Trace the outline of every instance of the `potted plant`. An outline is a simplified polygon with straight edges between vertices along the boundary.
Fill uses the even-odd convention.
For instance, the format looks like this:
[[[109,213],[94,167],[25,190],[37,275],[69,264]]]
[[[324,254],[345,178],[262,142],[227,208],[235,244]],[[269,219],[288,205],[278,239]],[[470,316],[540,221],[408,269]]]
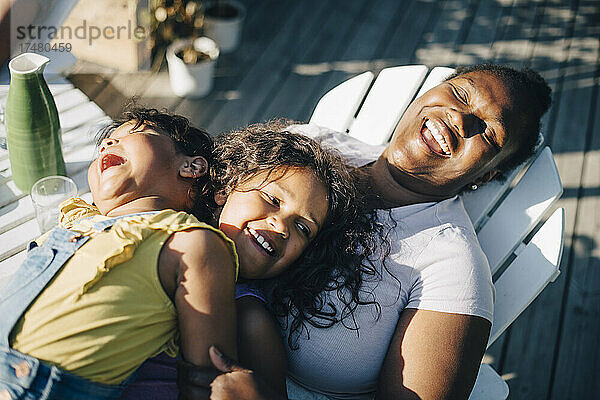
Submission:
[[[231,52],[236,49],[239,43],[244,20],[246,13],[246,9],[243,4],[235,0],[211,0],[204,3],[204,34],[214,40],[219,46],[221,53],[226,53]]]
[[[202,97],[209,93],[212,87],[215,65],[219,55],[219,48],[213,40],[207,37],[201,37],[194,39],[190,39],[176,40],[167,48],[166,55],[169,73],[169,78],[172,91],[178,96],[183,97]]]
[[[202,30],[204,19],[202,2],[198,0],[151,0],[151,26],[152,70],[156,72],[160,70],[165,60],[166,52],[167,47],[175,41],[179,39],[187,39],[196,38],[202,35]]]

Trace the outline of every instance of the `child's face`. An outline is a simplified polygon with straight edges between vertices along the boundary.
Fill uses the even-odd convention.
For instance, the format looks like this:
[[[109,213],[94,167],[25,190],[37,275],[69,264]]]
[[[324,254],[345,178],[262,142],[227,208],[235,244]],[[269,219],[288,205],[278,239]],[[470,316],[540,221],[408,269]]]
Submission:
[[[224,205],[219,218],[219,228],[235,242],[240,262],[240,275],[245,278],[255,279],[272,277],[280,273],[288,267],[298,258],[318,232],[326,219],[328,207],[327,189],[314,175],[311,171],[304,169],[289,169],[283,176],[280,171],[275,171],[265,183],[265,173],[254,177],[232,192],[226,199],[216,196],[217,203]]]
[[[180,180],[179,166],[187,156],[177,153],[172,141],[168,136],[157,133],[152,127],[144,124],[133,131],[134,123],[128,122],[115,129],[108,138],[104,139],[100,145],[98,158],[92,162],[88,170],[88,180],[95,203],[103,214],[107,214],[117,207],[134,200],[145,197],[159,198],[165,201],[165,208],[181,209],[186,200],[187,186],[182,184],[177,184]]]

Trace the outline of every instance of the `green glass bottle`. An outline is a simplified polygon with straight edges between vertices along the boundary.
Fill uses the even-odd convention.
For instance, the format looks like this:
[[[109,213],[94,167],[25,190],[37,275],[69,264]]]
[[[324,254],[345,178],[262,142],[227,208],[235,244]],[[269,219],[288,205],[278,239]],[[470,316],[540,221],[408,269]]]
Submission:
[[[61,147],[61,136],[60,123],[56,106],[52,95],[43,77],[43,71],[46,65],[50,60],[46,57],[33,53],[24,53],[12,59],[9,64],[11,79],[6,106],[5,117],[7,136],[7,143],[13,180],[18,188],[25,193],[29,193],[32,185],[40,178],[52,175],[67,175]]]

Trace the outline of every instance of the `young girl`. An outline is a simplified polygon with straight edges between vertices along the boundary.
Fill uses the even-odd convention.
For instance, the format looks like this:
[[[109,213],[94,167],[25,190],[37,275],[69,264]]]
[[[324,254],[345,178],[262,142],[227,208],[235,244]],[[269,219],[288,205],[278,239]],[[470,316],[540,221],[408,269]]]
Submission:
[[[338,155],[325,150],[316,142],[308,137],[283,131],[288,121],[273,121],[266,124],[256,124],[221,136],[216,141],[214,162],[211,172],[217,191],[216,202],[224,205],[220,211],[219,226],[235,243],[240,259],[240,274],[242,281],[236,288],[238,323],[238,351],[240,362],[265,380],[280,397],[285,397],[286,357],[284,348],[275,323],[265,306],[265,298],[256,284],[277,275],[276,281],[270,280],[271,299],[284,303],[295,313],[292,322],[299,332],[305,322],[326,326],[336,320],[336,313],[329,309],[324,310],[318,295],[327,284],[333,290],[356,286],[360,281],[365,257],[356,255],[356,247],[365,247],[367,256],[377,242],[373,234],[376,230],[373,214],[363,212],[361,205],[355,202],[355,188],[348,169]],[[175,361],[162,355],[148,361],[141,369],[139,377],[126,391],[122,399],[177,399]],[[209,388],[205,370],[200,370],[197,381]],[[345,316],[350,313],[354,298],[352,294],[347,300],[349,308],[341,311]],[[289,213],[290,207],[304,202],[298,213]],[[249,286],[244,281],[248,279],[260,279]],[[333,277],[338,281],[338,288],[329,283]],[[282,255],[283,259],[277,260],[274,255]]]
[[[89,168],[88,179],[97,209],[76,199],[66,203],[62,210],[62,228],[56,228],[32,251],[6,291],[0,295],[1,331],[3,343],[0,353],[0,395],[12,398],[25,394],[27,398],[44,398],[48,392],[58,398],[116,398],[144,360],[163,351],[175,356],[179,346],[186,365],[209,367],[208,346],[215,343],[229,356],[237,356],[234,287],[237,263],[235,247],[239,249],[241,275],[249,278],[273,276],[283,271],[297,259],[322,230],[331,225],[330,220],[352,205],[351,191],[330,185],[331,180],[350,181],[347,170],[336,156],[325,156],[318,170],[308,161],[314,155],[309,151],[301,162],[239,171],[213,197],[206,172],[212,159],[210,137],[190,127],[185,119],[159,113],[155,110],[135,110],[108,129],[99,146],[99,155]],[[191,216],[190,211],[208,223],[213,199],[222,208],[219,231]],[[208,394],[196,391],[184,370],[179,379],[181,397]],[[281,151],[291,148],[302,153],[304,149],[292,139]],[[239,154],[241,160],[253,154]]]
[[[259,171],[286,166],[309,166],[320,179],[329,185],[329,212],[326,223],[292,267],[275,276],[241,276],[253,279],[250,286],[260,288],[267,296],[261,298],[254,293],[238,299],[238,350],[240,363],[253,371],[267,383],[276,396],[286,398],[287,355],[277,327],[271,314],[282,318],[290,329],[286,339],[293,350],[298,337],[306,334],[307,325],[325,328],[340,322],[350,329],[358,329],[353,319],[353,312],[359,305],[379,306],[369,294],[360,289],[364,279],[378,282],[379,278],[371,260],[387,257],[389,243],[374,211],[370,211],[360,202],[356,180],[357,171],[347,166],[338,154],[323,148],[312,139],[286,130],[292,121],[282,119],[253,125],[218,138],[215,148],[215,166],[211,171],[217,186],[235,187],[239,179],[230,179],[241,175],[244,170]],[[342,308],[337,308],[326,299],[323,293],[331,293],[339,298]],[[312,208],[318,204],[318,199],[312,199]],[[219,226],[223,229],[223,212]],[[240,154],[252,154],[244,158]],[[297,191],[306,189],[297,187]]]
[[[105,131],[108,135],[99,142],[99,154],[88,169],[88,181],[96,207],[90,206],[77,198],[68,202],[62,208],[63,227],[55,228],[30,251],[26,260],[0,296],[0,330],[2,345],[0,352],[0,398],[22,398],[101,399],[118,397],[140,364],[148,358],[163,351],[176,355],[179,348],[187,361],[196,365],[209,365],[207,347],[216,341],[236,355],[234,285],[237,272],[237,258],[233,244],[223,233],[209,225],[212,212],[198,200],[213,197],[207,168],[212,160],[212,140],[206,133],[190,127],[186,119],[159,113],[155,110],[135,110]]]

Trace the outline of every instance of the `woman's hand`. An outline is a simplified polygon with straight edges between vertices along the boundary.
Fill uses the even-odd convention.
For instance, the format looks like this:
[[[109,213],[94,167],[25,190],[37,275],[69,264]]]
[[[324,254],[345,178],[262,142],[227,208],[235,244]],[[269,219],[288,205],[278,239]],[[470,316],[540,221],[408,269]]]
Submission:
[[[274,392],[250,370],[243,367],[233,360],[222,354],[214,345],[209,348],[210,358],[214,366],[223,373],[215,378],[211,385],[211,400],[282,400],[284,398]]]

